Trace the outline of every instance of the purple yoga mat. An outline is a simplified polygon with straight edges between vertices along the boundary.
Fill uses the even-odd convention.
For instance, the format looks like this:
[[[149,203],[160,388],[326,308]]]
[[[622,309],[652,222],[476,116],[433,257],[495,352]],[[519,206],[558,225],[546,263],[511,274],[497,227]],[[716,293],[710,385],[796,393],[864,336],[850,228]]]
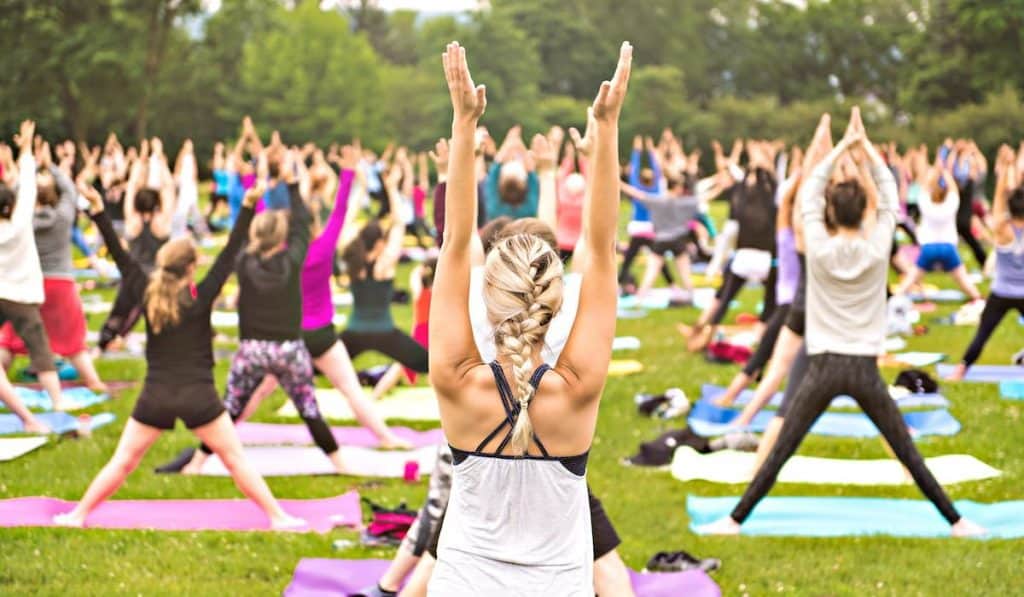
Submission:
[[[127,529],[145,529],[183,531],[211,530],[230,531],[269,530],[269,521],[253,501],[243,499],[197,500],[111,500],[104,503],[91,513],[86,522],[86,528]],[[345,494],[331,498],[300,500],[281,500],[281,505],[288,514],[306,519],[308,527],[298,530],[325,533],[338,526],[358,526],[361,522],[361,510],[358,492],[351,491]],[[52,521],[54,515],[71,511],[75,502],[45,497],[26,497],[0,500],[0,527],[55,526]]]
[[[292,582],[284,590],[285,597],[343,597],[374,585],[387,568],[390,561],[374,559],[355,560],[303,558],[297,565]],[[721,591],[717,584],[703,571],[695,570],[678,573],[640,573],[630,570],[632,582],[637,597],[720,597]]]
[[[244,422],[235,427],[243,445],[312,445],[313,441],[306,426],[302,424],[273,424]],[[332,432],[339,445],[372,448],[378,448],[380,443],[371,430],[363,427],[332,427]],[[443,432],[439,429],[418,431],[404,427],[391,427],[392,431],[399,437],[412,443],[414,448],[439,445],[445,442]]]

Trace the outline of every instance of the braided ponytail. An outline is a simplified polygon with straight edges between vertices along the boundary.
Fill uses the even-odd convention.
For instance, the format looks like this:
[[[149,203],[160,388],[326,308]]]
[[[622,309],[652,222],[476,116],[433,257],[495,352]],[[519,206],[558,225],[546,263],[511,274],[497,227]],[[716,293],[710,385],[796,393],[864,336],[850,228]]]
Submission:
[[[488,256],[485,267],[484,298],[490,322],[494,325],[497,356],[511,362],[513,374],[512,392],[521,409],[513,429],[512,446],[523,454],[527,453],[533,437],[533,429],[527,410],[535,392],[530,382],[536,349],[543,341],[551,320],[562,305],[562,263],[549,244],[532,234],[517,234],[503,239],[496,243]]]

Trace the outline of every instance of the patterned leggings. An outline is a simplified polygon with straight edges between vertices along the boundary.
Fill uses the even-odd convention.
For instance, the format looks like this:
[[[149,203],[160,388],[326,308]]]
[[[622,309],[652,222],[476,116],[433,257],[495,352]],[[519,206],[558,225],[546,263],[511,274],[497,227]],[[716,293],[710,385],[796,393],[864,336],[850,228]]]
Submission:
[[[315,442],[325,453],[330,454],[338,450],[338,445],[319,410],[314,391],[312,359],[302,340],[276,341],[246,339],[240,342],[239,347],[233,358],[227,382],[224,404],[233,420],[237,419],[244,411],[253,394],[266,375],[272,375],[277,378],[281,387],[293,402],[300,416],[309,429]],[[204,445],[203,450],[210,453]]]

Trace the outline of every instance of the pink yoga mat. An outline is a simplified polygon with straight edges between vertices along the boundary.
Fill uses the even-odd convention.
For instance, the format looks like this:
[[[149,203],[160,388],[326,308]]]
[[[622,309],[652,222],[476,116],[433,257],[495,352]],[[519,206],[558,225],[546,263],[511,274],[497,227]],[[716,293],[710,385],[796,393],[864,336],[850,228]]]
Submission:
[[[217,530],[222,531],[240,531],[269,530],[269,522],[261,510],[251,501],[244,499],[198,500],[110,500],[99,506],[87,519],[86,528],[127,529],[147,529],[177,531]],[[351,491],[345,494],[331,498],[300,500],[281,500],[282,507],[290,514],[307,520],[308,527],[299,530],[325,533],[338,526],[358,526],[361,522],[361,511],[358,492]],[[45,497],[26,497],[0,500],[0,527],[55,526],[52,521],[54,515],[71,511],[75,502]]]
[[[322,559],[304,558],[297,565],[292,582],[284,590],[285,597],[344,597],[375,584],[389,565],[390,561],[369,559],[362,560]],[[717,584],[703,571],[695,570],[677,573],[639,573],[631,570],[630,574],[636,597],[720,597],[721,591]]]
[[[243,445],[312,445],[313,441],[306,426],[302,424],[246,423],[237,424],[236,429]],[[361,427],[332,427],[332,432],[339,445],[374,448],[381,446],[378,439],[369,429]],[[411,442],[415,448],[438,445],[445,442],[443,432],[439,429],[418,431],[404,427],[391,427],[397,436]]]

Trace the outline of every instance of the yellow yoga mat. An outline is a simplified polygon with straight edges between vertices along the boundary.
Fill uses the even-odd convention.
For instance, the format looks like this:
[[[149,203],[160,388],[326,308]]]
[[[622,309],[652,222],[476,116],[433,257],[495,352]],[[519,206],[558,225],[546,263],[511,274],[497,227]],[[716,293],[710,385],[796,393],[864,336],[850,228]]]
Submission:
[[[609,365],[608,374],[610,376],[625,376],[635,374],[644,371],[644,366],[641,362],[634,360],[612,360]]]
[[[386,420],[402,420],[439,421],[439,414],[437,402],[433,389],[429,387],[409,387],[396,390],[374,404],[374,408]],[[346,399],[336,389],[316,389],[316,397],[321,413],[327,419],[350,421],[355,419]],[[298,412],[289,400],[276,412],[279,417],[298,418]]]

